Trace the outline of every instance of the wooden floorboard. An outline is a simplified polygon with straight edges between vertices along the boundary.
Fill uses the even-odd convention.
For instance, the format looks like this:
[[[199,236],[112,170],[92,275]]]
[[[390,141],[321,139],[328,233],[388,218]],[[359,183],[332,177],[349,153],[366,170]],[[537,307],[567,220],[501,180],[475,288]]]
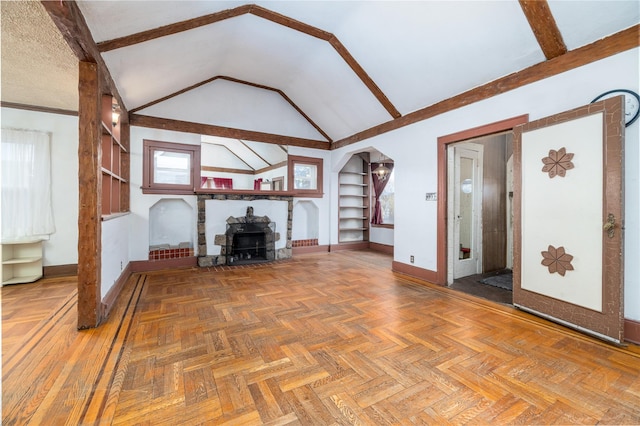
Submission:
[[[640,424],[640,347],[619,348],[506,306],[391,273],[391,257],[368,250],[299,255],[296,259],[239,268],[198,268],[135,274],[129,279],[106,323],[94,330],[77,331],[77,282],[71,278],[42,280],[34,284],[2,288],[3,339],[3,424],[191,425],[196,424],[315,424]]]

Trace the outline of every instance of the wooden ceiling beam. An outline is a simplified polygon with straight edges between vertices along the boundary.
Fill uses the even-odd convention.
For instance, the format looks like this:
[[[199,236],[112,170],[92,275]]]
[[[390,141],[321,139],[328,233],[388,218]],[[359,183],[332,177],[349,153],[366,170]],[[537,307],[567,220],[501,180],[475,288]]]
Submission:
[[[248,149],[251,153],[257,157],[263,162],[267,165],[266,167],[273,165],[263,157],[252,148],[244,141],[242,140],[238,140],[240,144]]]
[[[275,92],[285,99],[295,110],[329,142],[334,142],[325,131],[319,126],[300,108],[281,90],[268,86],[242,80],[227,76],[218,75],[180,90],[131,110],[130,113],[135,113],[144,109],[162,102],[212,82],[218,79],[226,80],[232,82],[246,85],[258,88]]]
[[[98,48],[100,52],[105,52],[130,46],[159,38],[175,34],[211,24],[245,14],[250,12],[252,5],[244,5],[231,9],[225,10],[211,14],[170,24],[160,27],[121,37],[97,43]]]
[[[336,149],[439,115],[495,96],[576,68],[640,46],[640,25],[636,25],[627,29],[547,61],[532,66],[518,72],[513,73],[453,97],[421,109],[394,120],[389,121],[342,139],[331,144],[331,150]]]
[[[539,44],[547,60],[549,60],[567,53],[567,48],[563,40],[562,36],[546,0],[519,0],[520,5]]]
[[[202,165],[201,167],[201,171],[224,173],[233,173],[240,174],[255,175],[256,171],[252,169],[253,170],[239,169],[222,167],[218,167]]]
[[[163,37],[175,34],[249,13],[258,17],[328,42],[353,71],[389,114],[394,118],[401,117],[400,113],[386,96],[335,35],[310,25],[256,5],[245,5],[223,11],[183,21],[157,28],[98,43],[99,52],[104,52],[125,47]]]
[[[43,0],[41,3],[61,33],[63,37],[80,62],[92,62],[97,64],[99,73],[103,78],[103,85],[118,102],[125,116],[127,113],[126,107],[120,95],[108,69],[93,38],[84,18],[76,2],[74,1],[49,1]]]
[[[267,133],[238,129],[206,124],[197,123],[153,117],[136,114],[130,114],[129,120],[131,126],[136,126],[207,135],[261,142],[276,144],[280,144],[325,150],[330,149],[330,144],[325,141],[301,138]]]

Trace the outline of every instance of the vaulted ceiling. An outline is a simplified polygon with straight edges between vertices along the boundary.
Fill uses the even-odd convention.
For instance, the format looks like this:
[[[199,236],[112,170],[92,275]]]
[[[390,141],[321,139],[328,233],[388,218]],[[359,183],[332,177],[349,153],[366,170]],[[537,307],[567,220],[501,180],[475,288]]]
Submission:
[[[44,107],[75,109],[73,105],[53,105],[44,92],[66,86],[53,83],[61,72],[77,80],[77,74],[69,71],[71,52],[81,59],[97,60],[105,66],[124,108],[129,111],[132,124],[186,130],[211,135],[323,148],[336,147],[383,132],[637,46],[640,3],[636,1],[280,1],[247,3],[236,1],[90,1],[18,5],[2,3],[2,102],[38,104],[38,94],[28,93],[32,83],[40,91]],[[60,47],[60,34],[34,37],[41,46],[28,45],[31,59],[26,61],[23,42],[34,38],[28,33],[53,28],[54,22],[71,46]],[[54,51],[65,66],[49,64],[47,70],[28,69],[33,62],[55,61]],[[45,9],[53,19],[36,26],[23,24],[35,15],[46,16]]]

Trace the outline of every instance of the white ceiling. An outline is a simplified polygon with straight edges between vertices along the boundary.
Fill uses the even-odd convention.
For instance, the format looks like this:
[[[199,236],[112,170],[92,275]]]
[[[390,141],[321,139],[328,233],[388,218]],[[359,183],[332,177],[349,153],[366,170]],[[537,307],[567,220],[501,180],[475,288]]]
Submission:
[[[201,165],[229,169],[243,170],[250,172],[255,172],[269,167],[278,165],[282,167],[282,163],[287,161],[287,151],[278,145],[259,143],[234,139],[206,135],[202,136],[201,155]]]
[[[391,120],[392,116],[330,42],[252,14],[244,14],[211,24],[106,52],[102,55],[127,109],[132,110],[216,77],[225,76],[242,82],[217,79],[164,101],[139,110],[138,114],[309,139],[326,140],[313,124],[335,141]],[[546,60],[518,1],[260,1],[252,3],[268,10],[334,35],[402,116]],[[96,43],[249,4],[238,1],[80,1],[79,6]],[[640,20],[640,1],[549,1],[550,8],[567,48],[572,50],[637,24]],[[5,1],[3,5],[3,102],[6,88],[18,83],[18,73],[13,72],[9,81],[5,81]],[[298,110],[276,90],[288,97]]]

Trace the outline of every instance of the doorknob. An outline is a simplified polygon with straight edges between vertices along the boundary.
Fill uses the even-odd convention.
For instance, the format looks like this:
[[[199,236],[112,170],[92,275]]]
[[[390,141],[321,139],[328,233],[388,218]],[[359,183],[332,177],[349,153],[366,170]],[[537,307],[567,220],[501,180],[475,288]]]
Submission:
[[[615,219],[614,215],[610,213],[607,218],[607,222],[604,224],[603,228],[606,232],[607,230],[608,236],[609,238],[613,238],[615,233]]]

